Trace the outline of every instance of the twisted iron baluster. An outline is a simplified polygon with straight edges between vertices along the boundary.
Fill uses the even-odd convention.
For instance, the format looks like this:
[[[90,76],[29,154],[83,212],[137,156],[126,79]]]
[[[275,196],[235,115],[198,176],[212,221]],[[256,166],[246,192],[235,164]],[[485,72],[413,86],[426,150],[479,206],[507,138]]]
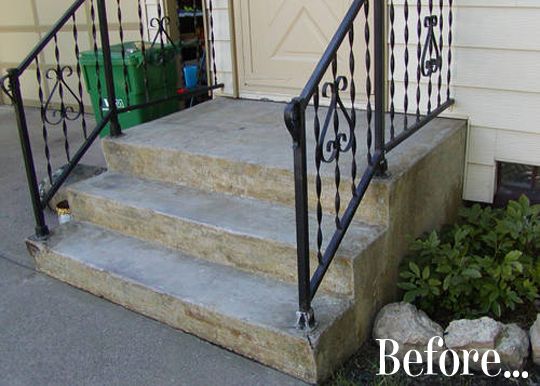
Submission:
[[[166,58],[165,53],[165,39],[164,41],[163,34],[167,31],[162,31],[160,25],[159,36],[159,40],[162,57],[164,59],[165,59]],[[164,67],[161,72],[163,77],[163,83],[164,85],[166,90],[169,90],[168,83],[167,70],[166,72]],[[160,3],[159,2],[157,8],[158,16],[158,20],[162,21],[164,23],[165,19],[162,18],[162,8]],[[163,60],[161,64],[165,67],[167,63]],[[165,28],[165,24],[163,24],[163,28]]]
[[[63,69],[60,63],[60,52],[58,44],[58,38],[56,33],[53,38],[54,44],[54,53],[56,61],[56,74],[58,82],[57,84],[58,88],[58,94],[60,98],[60,112],[62,124],[62,128],[64,139],[64,147],[66,155],[67,161],[69,162],[71,158],[70,155],[69,141],[68,139],[66,113],[66,107],[64,99],[64,84],[61,80],[63,76]]]
[[[395,30],[394,26],[395,22],[395,11],[394,2],[395,1],[391,0],[390,5],[389,13],[390,23],[390,132],[391,140],[395,139],[395,70],[396,66],[395,55]]]
[[[444,29],[443,22],[444,24],[444,14],[443,16],[444,8],[444,0],[439,0],[439,30],[440,34],[439,39],[439,50],[442,56],[443,51],[444,47],[443,48],[444,41],[443,37]],[[442,72],[442,60],[440,61],[441,65],[439,69],[438,77],[437,92],[437,106],[440,107],[442,103],[442,95],[441,97],[442,90],[442,79],[443,81]]]
[[[99,61],[98,56],[97,33],[96,22],[96,13],[95,9],[94,0],[90,0],[90,9],[91,21],[92,27],[91,27],[93,43],[93,49],[95,58],[96,78],[96,84],[98,96],[98,103],[99,115],[102,120],[103,118],[103,98],[101,78],[101,73]]]
[[[432,109],[432,104],[433,82],[433,75],[430,71],[428,83],[427,111],[428,115],[431,113]],[[434,6],[433,5],[433,0],[429,0],[428,7],[430,16],[433,15]],[[433,45],[429,43],[429,56],[431,59],[433,52]],[[424,63],[421,64],[424,65]]]
[[[176,1],[176,13],[178,16],[176,20],[177,20],[178,39],[179,40],[178,49],[179,47],[178,54],[180,56],[179,60],[182,65],[184,62],[183,55],[181,38],[180,38],[182,34],[182,25],[180,15],[181,14],[180,1]],[[180,83],[180,85],[185,85],[185,82],[184,75],[183,71],[180,71],[179,77]],[[194,1],[193,3],[195,7],[195,0]]]
[[[409,46],[409,5],[408,0],[405,0],[404,5],[404,15],[405,23],[404,40],[405,44],[404,61],[405,68],[404,79],[404,86],[405,90],[404,101],[404,129],[407,130],[408,128],[409,96],[409,65],[410,57],[408,44]]]
[[[335,218],[336,228],[341,230],[341,223],[339,215],[340,211],[341,203],[340,191],[339,191],[341,180],[341,173],[339,164],[340,156],[341,151],[339,128],[340,121],[339,120],[338,107],[336,106],[333,116],[333,124],[334,128],[335,140],[334,145],[336,149],[335,162],[335,185],[336,189],[335,200],[335,209],[336,213]],[[338,93],[337,70],[337,55],[335,55],[331,64],[333,83],[335,88],[334,92],[337,94]]]
[[[138,10],[137,10],[139,21],[139,31],[141,46],[141,51],[143,59],[143,77],[145,97],[146,102],[150,102],[149,91],[148,70],[148,66],[146,54],[146,46],[144,38],[143,14],[142,4],[140,0],[137,1]]]
[[[121,9],[120,0],[117,0],[117,15],[119,26],[119,35],[121,47],[121,53],[123,69],[124,87],[126,98],[126,105],[129,106],[130,104],[129,89],[128,74],[128,70],[126,62],[126,54],[124,42],[124,34],[122,22],[122,13]]]
[[[214,85],[218,85],[217,70],[216,60],[215,43],[214,27],[213,8],[213,4],[212,0],[208,0],[209,6],[209,16],[210,32],[211,46],[211,50],[213,69],[214,76],[213,81],[214,79]]]
[[[193,5],[192,5],[194,16],[193,15],[194,21],[194,29],[197,36],[196,41],[196,55],[197,65],[201,64],[200,63],[200,52],[201,46],[200,41],[200,37],[197,32],[198,31],[198,27],[197,6],[197,0],[193,0]]]
[[[351,169],[352,185],[351,187],[353,195],[356,194],[357,163],[356,158],[357,148],[355,128],[356,130],[356,110],[355,106],[356,94],[356,87],[354,78],[355,72],[354,40],[354,25],[351,25],[351,28],[349,32],[349,37],[350,53],[349,57],[350,83],[351,114],[350,115],[351,120],[350,123],[350,129],[352,145],[351,147],[352,151],[352,162]]]
[[[420,116],[421,112],[420,108],[421,98],[421,80],[422,72],[421,68],[422,64],[422,46],[421,42],[422,28],[422,24],[421,15],[422,5],[421,0],[417,0],[417,11],[418,15],[417,30],[417,36],[418,40],[417,49],[417,57],[418,61],[417,72],[417,80],[416,103],[417,101],[416,118],[417,122],[421,121],[420,120]]]
[[[367,158],[369,165],[372,165],[372,152],[371,152],[373,140],[372,125],[372,115],[373,115],[371,99],[372,88],[371,73],[371,63],[370,40],[369,11],[369,2],[370,1],[366,0],[364,4],[365,18],[365,31],[366,52],[365,56],[366,74],[367,74],[366,81],[367,107],[366,105],[367,131]]]
[[[50,151],[48,141],[48,134],[45,114],[46,113],[43,88],[42,83],[42,76],[39,61],[37,55],[35,60],[36,70],[36,75],[38,86],[38,94],[40,105],[40,115],[42,123],[42,134],[44,142],[44,151],[46,159],[47,165],[47,173],[51,186],[53,182],[52,175],[52,167],[51,162]]]
[[[81,112],[80,110],[81,116],[81,122],[83,134],[84,138],[87,139],[87,124],[85,116],[85,110],[83,100],[83,89],[81,71],[80,60],[79,62],[80,51],[78,41],[78,30],[76,24],[76,16],[74,13],[72,17],[73,27],[73,36],[75,43],[76,68],[77,79],[78,83],[78,92],[81,103],[80,104]]]
[[[319,94],[319,86],[317,86],[316,91],[313,97],[314,109],[314,115],[315,113],[314,121],[315,147],[316,180],[315,181],[316,185],[317,205],[317,256],[319,264],[323,263],[322,247],[323,241],[322,223],[323,217],[323,210],[321,201],[322,191],[322,181],[320,172],[323,155],[322,154],[322,146],[319,145],[321,129],[319,114],[320,97]]]
[[[453,4],[453,0],[449,0],[449,17],[448,48],[448,58],[447,81],[447,100],[451,100],[451,93],[450,89],[452,76],[451,72],[452,58],[452,54],[453,32],[453,10],[452,8]]]

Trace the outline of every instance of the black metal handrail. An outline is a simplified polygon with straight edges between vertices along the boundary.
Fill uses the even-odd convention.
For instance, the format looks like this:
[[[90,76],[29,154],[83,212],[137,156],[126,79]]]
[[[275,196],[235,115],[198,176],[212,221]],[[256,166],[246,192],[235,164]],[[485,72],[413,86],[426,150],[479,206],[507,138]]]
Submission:
[[[445,0],[439,0],[439,11],[435,12],[433,0],[428,0],[428,15],[423,19],[427,30],[424,48],[421,43],[422,31],[423,0],[416,0],[416,10],[418,15],[417,34],[418,39],[416,105],[415,120],[410,119],[409,81],[409,1],[405,0],[403,5],[405,54],[403,63],[405,70],[403,82],[405,88],[403,106],[403,131],[396,135],[396,52],[396,8],[392,0],[387,8],[387,0],[354,0],[302,92],[285,107],[284,117],[286,126],[293,140],[299,305],[297,323],[299,328],[308,329],[315,325],[315,318],[311,303],[327,272],[363,198],[374,176],[385,176],[387,166],[386,154],[411,136],[452,105],[455,101],[450,97],[452,28],[453,21],[452,6],[453,0],[448,0],[447,79],[446,101],[443,101],[442,83],[443,61],[443,21],[445,17]],[[358,144],[356,131],[360,123],[357,113],[355,71],[355,26],[364,9],[365,67],[367,75],[365,87],[367,101],[366,108],[367,158],[368,164],[362,174],[358,174],[358,163],[356,157]],[[306,127],[306,111],[312,104],[314,112],[315,154],[316,175],[314,180],[317,200],[317,251],[318,265],[312,276],[310,266],[310,233],[309,220]],[[321,173],[322,164],[332,164],[335,168],[335,230],[325,247],[322,229],[323,209],[321,201],[323,187]],[[352,197],[342,211],[340,187],[342,181],[340,162],[345,153],[351,153]],[[338,51],[349,48],[348,76],[338,74]],[[428,78],[426,113],[422,115],[422,77]],[[321,112],[320,97],[330,99],[324,119],[320,119]],[[432,109],[433,79],[437,74],[436,107]],[[390,45],[390,63],[386,57],[386,47],[388,41]],[[343,94],[348,90],[349,108],[343,100]],[[387,101],[389,105],[389,128],[386,124]],[[346,122],[346,133],[340,127],[340,122]],[[387,9],[390,23],[388,32],[386,20]],[[386,71],[390,66],[390,79],[389,86]],[[324,82],[325,77],[330,72],[332,80]],[[386,142],[388,128],[391,138]],[[373,27],[369,24],[373,15]],[[436,41],[436,32],[441,36]],[[390,101],[387,100],[389,87]],[[348,37],[348,47],[344,44]],[[374,58],[372,67],[372,49]],[[373,49],[371,38],[373,33]]]
[[[50,201],[65,182],[91,146],[106,127],[110,125],[110,135],[114,137],[122,134],[119,119],[120,114],[175,100],[188,99],[211,93],[216,89],[225,87],[222,83],[218,84],[214,45],[212,0],[209,0],[208,27],[211,31],[208,43],[211,47],[211,57],[210,61],[213,65],[213,82],[207,85],[151,100],[148,91],[148,65],[144,37],[142,0],[137,0],[141,46],[143,59],[145,94],[146,100],[142,103],[128,103],[128,106],[118,107],[116,101],[106,0],[75,0],[48,32],[17,67],[8,70],[8,74],[0,78],[0,88],[11,99],[15,111],[21,146],[36,225],[36,236],[42,238],[50,234],[45,220],[44,211]],[[87,133],[87,122],[85,117],[77,22],[77,12],[86,3],[90,10],[91,27],[99,102],[99,114],[96,114],[96,124],[93,130]],[[32,149],[21,86],[21,78],[34,62],[36,69],[36,78],[41,110],[42,131],[50,188],[40,193],[36,170],[34,153]],[[48,140],[48,128],[57,125],[62,125],[67,163],[53,179],[50,150]],[[63,54],[59,48],[59,33],[72,21],[72,31],[75,49],[76,67],[61,64]],[[158,17],[150,20],[151,24],[159,26],[152,45],[157,45],[165,56],[166,44],[176,48],[165,26],[171,21],[167,16],[162,16],[161,6],[158,4]],[[116,0],[119,31],[126,94],[128,95],[126,53],[120,0]],[[83,141],[72,156],[70,150],[70,142],[68,137],[70,126],[76,119],[81,121]],[[45,70],[39,60],[40,56],[51,43],[53,46],[56,65]],[[102,64],[105,83],[105,91],[100,79],[101,66],[98,59],[98,44],[97,39],[98,23],[103,62]],[[43,83],[43,71],[47,78],[56,82],[49,96],[45,97]],[[52,115],[54,119],[48,114],[55,92],[58,93],[60,107],[54,110]],[[73,90],[67,82],[68,77],[75,76],[79,79],[77,90]],[[102,101],[106,98],[109,102],[107,112],[103,113]],[[197,43],[197,59],[201,43]],[[69,105],[70,96],[75,107]]]

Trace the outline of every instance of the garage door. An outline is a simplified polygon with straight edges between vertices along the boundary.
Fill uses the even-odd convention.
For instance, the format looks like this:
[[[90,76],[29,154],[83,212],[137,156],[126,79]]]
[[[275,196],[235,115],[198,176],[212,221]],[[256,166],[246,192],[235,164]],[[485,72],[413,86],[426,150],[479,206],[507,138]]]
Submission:
[[[256,97],[277,100],[287,99],[297,94],[305,84],[350,5],[351,0],[235,0],[235,17],[237,48],[239,71],[238,78],[241,97]],[[357,57],[357,72],[355,79],[359,85],[365,82],[364,56],[365,47],[364,34],[364,19],[363,14],[358,17],[356,28],[355,49]],[[347,41],[339,54],[340,72],[348,76],[348,61],[349,49]]]

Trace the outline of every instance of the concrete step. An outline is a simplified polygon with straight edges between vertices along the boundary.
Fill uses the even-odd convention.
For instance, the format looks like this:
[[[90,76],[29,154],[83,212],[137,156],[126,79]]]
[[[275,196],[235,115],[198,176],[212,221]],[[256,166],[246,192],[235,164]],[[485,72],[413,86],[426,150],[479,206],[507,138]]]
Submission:
[[[28,240],[27,244],[39,270],[60,280],[175,327],[309,382],[316,382],[329,375],[331,369],[352,352],[358,343],[354,335],[354,315],[348,300],[321,294],[314,301],[318,323],[317,329],[307,334],[295,329],[295,312],[297,308],[297,291],[294,285],[261,277],[183,254],[177,251],[85,223],[73,222],[57,227],[47,241]]]
[[[204,190],[222,192],[286,204],[294,206],[294,183],[292,141],[283,123],[284,104],[278,103],[218,98],[218,99],[129,130],[120,138],[103,140],[103,146],[109,169],[131,175],[189,186]],[[389,154],[390,178],[375,180],[371,185],[358,211],[358,217],[367,222],[387,225],[389,220],[389,202],[400,176],[456,132],[456,128],[463,127],[463,121],[443,119],[437,119],[416,134],[413,140],[405,142]],[[314,158],[313,109],[307,108],[308,171],[310,182],[310,205],[314,209],[317,203],[314,189],[316,172]],[[323,184],[322,202],[326,211],[334,211],[335,187],[335,164],[323,164],[320,172]],[[365,170],[367,157],[366,150],[367,127],[364,112],[357,111],[358,126],[357,131],[358,150],[355,159],[359,174]],[[352,187],[351,171],[353,158],[350,152],[341,155],[340,162],[341,176],[340,193],[344,204],[350,201]],[[325,111],[322,107],[319,116],[324,117]]]
[[[112,172],[109,172],[72,186],[69,190],[70,204],[76,218],[118,231],[124,234],[150,241],[155,241],[197,257],[249,271],[264,274],[280,280],[296,283],[297,279],[295,213],[292,207],[255,199],[232,196],[220,193],[212,193],[174,184],[142,179]],[[378,241],[384,233],[384,227],[355,222],[351,226],[323,283],[322,290],[349,295],[353,294],[355,260],[373,256]],[[312,268],[316,269],[316,214],[311,212],[311,232]],[[323,216],[323,233],[326,245],[335,230],[334,217]]]

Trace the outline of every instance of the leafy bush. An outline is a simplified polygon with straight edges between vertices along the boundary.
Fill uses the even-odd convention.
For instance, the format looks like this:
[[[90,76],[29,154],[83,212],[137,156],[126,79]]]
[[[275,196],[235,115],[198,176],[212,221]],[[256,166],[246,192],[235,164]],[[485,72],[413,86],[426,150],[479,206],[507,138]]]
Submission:
[[[515,309],[516,305],[538,299],[540,283],[540,205],[531,206],[527,198],[523,195],[519,200],[509,202],[506,209],[483,208],[478,204],[460,211],[460,221],[455,225],[440,232],[432,232],[429,236],[412,242],[411,254],[406,260],[400,275],[403,280],[398,286],[405,290],[404,301],[415,303],[419,307],[429,313],[442,312],[451,314],[456,317],[473,317],[479,315],[491,314],[498,317],[506,311]]]

